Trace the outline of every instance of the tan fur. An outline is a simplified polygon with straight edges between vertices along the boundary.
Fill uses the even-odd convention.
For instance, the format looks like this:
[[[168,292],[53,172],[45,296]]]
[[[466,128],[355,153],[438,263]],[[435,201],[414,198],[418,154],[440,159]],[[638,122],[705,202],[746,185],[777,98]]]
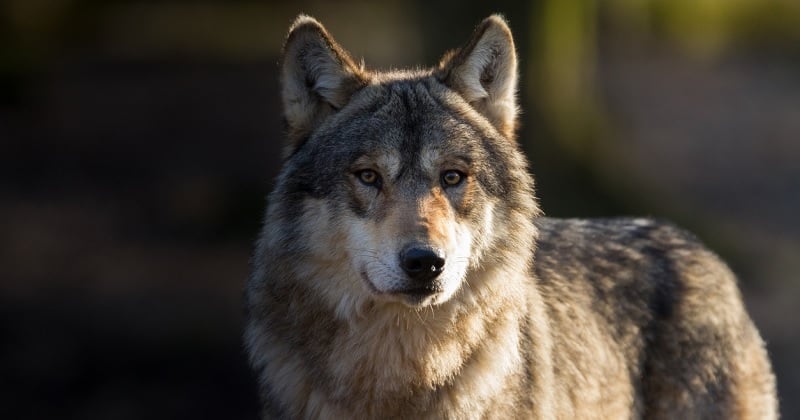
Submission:
[[[691,235],[666,223],[646,219],[562,220],[541,218],[526,160],[513,140],[516,121],[516,57],[510,30],[501,16],[486,18],[463,48],[447,55],[436,69],[376,74],[358,66],[317,21],[301,15],[289,31],[282,66],[283,98],[289,141],[283,169],[270,196],[246,294],[248,318],[244,341],[260,383],[264,418],[564,419],[677,418],[769,419],[778,417],[775,384],[765,347],[742,304],[735,277],[720,260]],[[426,254],[424,262],[410,256]],[[459,181],[447,181],[453,172]]]

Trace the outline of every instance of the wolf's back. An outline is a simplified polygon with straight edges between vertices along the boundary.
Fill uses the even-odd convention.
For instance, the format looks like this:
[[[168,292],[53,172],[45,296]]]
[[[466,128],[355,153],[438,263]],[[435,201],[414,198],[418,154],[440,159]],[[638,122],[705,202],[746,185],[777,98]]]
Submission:
[[[583,385],[603,395],[617,389],[632,393],[635,405],[646,418],[775,418],[777,411],[775,381],[763,342],[744,308],[735,278],[727,266],[692,235],[666,222],[644,219],[593,219],[589,220],[540,218],[536,223],[540,231],[534,266],[535,275],[548,308],[556,351],[554,363],[563,376],[556,381]]]

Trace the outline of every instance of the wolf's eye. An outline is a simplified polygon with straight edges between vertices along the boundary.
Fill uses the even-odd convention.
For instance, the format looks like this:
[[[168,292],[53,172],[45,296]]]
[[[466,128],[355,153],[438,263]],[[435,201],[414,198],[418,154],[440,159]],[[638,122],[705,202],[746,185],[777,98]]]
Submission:
[[[367,186],[380,187],[380,181],[381,181],[380,177],[376,171],[369,169],[365,169],[357,172],[356,171],[356,175],[360,182]]]
[[[442,183],[445,187],[459,185],[462,181],[464,177],[464,174],[458,171],[454,170],[449,170],[442,173],[441,177]]]

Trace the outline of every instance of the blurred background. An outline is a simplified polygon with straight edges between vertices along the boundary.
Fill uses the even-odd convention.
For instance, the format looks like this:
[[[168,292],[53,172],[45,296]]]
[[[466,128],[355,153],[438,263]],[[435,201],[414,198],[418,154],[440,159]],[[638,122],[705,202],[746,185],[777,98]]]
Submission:
[[[492,12],[505,13],[515,34],[521,63],[522,143],[531,160],[542,205],[549,216],[644,215],[671,219],[694,231],[729,262],[740,277],[746,304],[767,342],[777,375],[784,418],[800,418],[799,314],[800,278],[800,3],[795,0],[544,0],[483,2],[445,1],[250,1],[4,0],[0,6],[0,335],[0,418],[14,419],[256,418],[256,385],[239,342],[242,326],[241,293],[266,196],[277,171],[282,140],[277,75],[279,52],[288,26],[299,11],[319,17],[341,44],[374,69],[433,65],[444,51],[466,41],[476,23]]]

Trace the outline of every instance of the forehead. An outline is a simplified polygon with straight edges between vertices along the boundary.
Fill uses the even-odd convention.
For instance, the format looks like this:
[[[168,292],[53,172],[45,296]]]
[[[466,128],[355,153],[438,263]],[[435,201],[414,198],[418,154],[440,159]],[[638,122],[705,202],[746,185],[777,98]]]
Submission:
[[[403,155],[411,153],[447,153],[466,152],[472,148],[471,139],[479,138],[479,133],[459,112],[448,96],[449,91],[438,82],[430,79],[396,81],[367,87],[356,95],[352,99],[333,120],[330,128],[335,132],[336,137],[348,143],[348,148],[361,150],[366,154],[372,151],[381,152],[396,151]]]

